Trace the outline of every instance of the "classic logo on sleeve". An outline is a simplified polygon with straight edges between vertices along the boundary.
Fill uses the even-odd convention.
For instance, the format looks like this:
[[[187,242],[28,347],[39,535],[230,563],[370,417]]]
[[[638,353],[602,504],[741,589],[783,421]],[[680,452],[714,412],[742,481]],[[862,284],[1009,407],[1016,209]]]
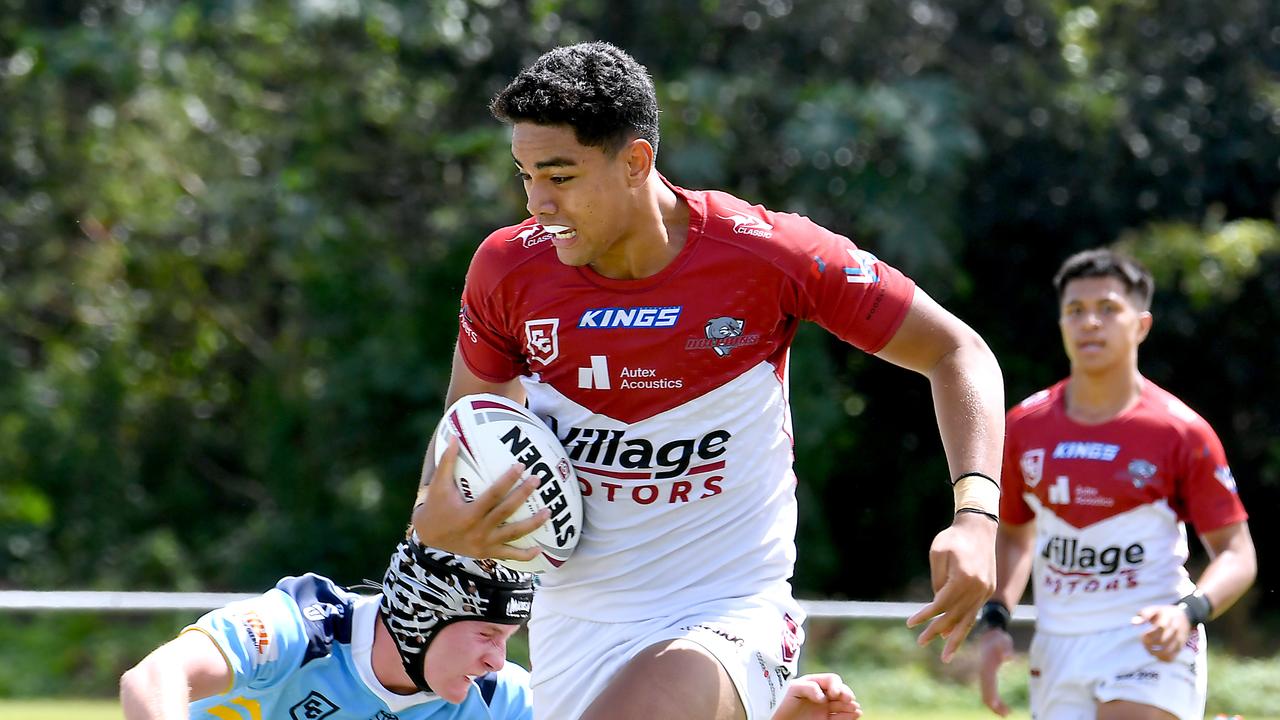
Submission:
[[[772,238],[773,226],[757,218],[738,213],[728,216],[717,216],[723,219],[733,222],[733,233],[738,234],[750,235],[765,238]]]
[[[526,346],[529,359],[547,366],[558,357],[558,330],[559,318],[528,320],[525,324]]]

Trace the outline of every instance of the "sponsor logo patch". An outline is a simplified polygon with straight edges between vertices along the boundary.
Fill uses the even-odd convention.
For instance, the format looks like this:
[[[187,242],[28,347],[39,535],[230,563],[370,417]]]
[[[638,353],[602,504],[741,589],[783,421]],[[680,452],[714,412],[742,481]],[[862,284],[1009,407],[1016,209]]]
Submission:
[[[846,283],[855,284],[873,284],[878,282],[879,278],[876,266],[878,260],[872,253],[859,249],[845,249],[852,259],[853,265],[844,267],[843,271],[845,275]]]
[[[1229,466],[1223,465],[1217,467],[1214,472],[1214,477],[1228,490],[1233,493],[1236,493],[1238,489],[1231,470]]]
[[[683,306],[647,306],[626,308],[622,307],[596,308],[585,310],[577,323],[579,328],[598,329],[625,328],[666,328],[676,326]]]
[[[1063,441],[1056,446],[1052,455],[1052,459],[1075,459],[1080,460],[1113,461],[1120,451],[1120,445],[1106,443],[1073,441]]]

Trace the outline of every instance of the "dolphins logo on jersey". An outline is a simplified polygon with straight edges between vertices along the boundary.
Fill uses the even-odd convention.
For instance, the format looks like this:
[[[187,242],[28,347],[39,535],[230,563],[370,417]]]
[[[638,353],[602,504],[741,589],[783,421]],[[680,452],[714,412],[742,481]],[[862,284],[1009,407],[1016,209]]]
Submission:
[[[1143,459],[1135,459],[1130,462],[1127,469],[1134,488],[1141,488],[1155,477],[1157,471],[1157,467],[1148,461]]]
[[[705,337],[711,341],[711,348],[722,357],[728,355],[733,348],[727,343],[730,339],[742,336],[745,320],[723,316],[710,319],[705,326]]]

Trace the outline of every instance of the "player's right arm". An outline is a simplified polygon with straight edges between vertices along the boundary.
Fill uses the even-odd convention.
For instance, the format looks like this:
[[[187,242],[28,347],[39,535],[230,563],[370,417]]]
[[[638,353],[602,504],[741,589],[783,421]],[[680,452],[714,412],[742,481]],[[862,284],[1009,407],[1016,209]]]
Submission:
[[[232,686],[233,672],[228,661],[211,638],[202,631],[187,631],[156,649],[122,676],[120,682],[120,696],[125,720],[172,720],[189,718],[189,702],[224,692]]]
[[[990,601],[1002,603],[1006,609],[1015,609],[1024,591],[1031,573],[1034,559],[1035,522],[1014,524],[1005,519],[997,530],[995,551],[997,563],[997,584]],[[1004,628],[985,627],[979,640],[980,652],[979,676],[982,698],[985,705],[998,715],[1007,716],[1011,710],[999,695],[997,677],[1000,666],[1014,655],[1011,635]]]
[[[532,560],[540,551],[536,548],[515,548],[508,543],[533,531],[546,521],[550,511],[544,510],[529,518],[505,526],[501,525],[537,488],[536,478],[520,483],[522,470],[513,469],[503,474],[496,483],[470,503],[466,503],[454,482],[433,483],[432,479],[438,472],[443,477],[451,477],[458,450],[456,442],[446,449],[437,468],[434,463],[436,438],[433,434],[425,456],[419,489],[412,516],[412,525],[420,540],[426,545],[469,557]],[[516,377],[504,383],[494,383],[479,377],[468,366],[459,349],[455,348],[451,378],[446,398],[446,408],[465,395],[483,393],[503,395],[521,403],[524,399],[523,389]]]

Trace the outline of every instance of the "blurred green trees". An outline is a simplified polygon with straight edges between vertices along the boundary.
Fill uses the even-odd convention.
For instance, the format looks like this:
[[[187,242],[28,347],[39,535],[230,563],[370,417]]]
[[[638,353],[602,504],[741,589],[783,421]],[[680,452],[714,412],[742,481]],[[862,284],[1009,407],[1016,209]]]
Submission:
[[[1221,433],[1254,516],[1280,504],[1280,405],[1272,391],[1280,358],[1280,6],[1268,0],[1207,4],[1191,0],[810,2],[787,0],[568,2],[294,0],[290,2],[0,0],[0,583],[9,587],[253,590],[290,571],[321,570],[349,583],[378,573],[404,523],[447,379],[461,279],[473,248],[491,230],[526,216],[502,126],[487,117],[486,100],[527,61],[554,44],[605,38],[629,50],[654,73],[664,110],[659,166],[678,185],[724,188],[778,209],[806,213],[900,266],[982,332],[1002,359],[1011,403],[1064,374],[1048,280],[1064,256],[1087,246],[1122,241],[1158,272],[1157,327],[1144,353],[1143,371],[1204,414]],[[797,584],[802,594],[866,598],[921,596],[929,538],[949,520],[950,500],[926,383],[806,329],[796,348],[793,403],[803,511]],[[1274,618],[1280,535],[1255,524],[1263,572],[1254,604]]]

